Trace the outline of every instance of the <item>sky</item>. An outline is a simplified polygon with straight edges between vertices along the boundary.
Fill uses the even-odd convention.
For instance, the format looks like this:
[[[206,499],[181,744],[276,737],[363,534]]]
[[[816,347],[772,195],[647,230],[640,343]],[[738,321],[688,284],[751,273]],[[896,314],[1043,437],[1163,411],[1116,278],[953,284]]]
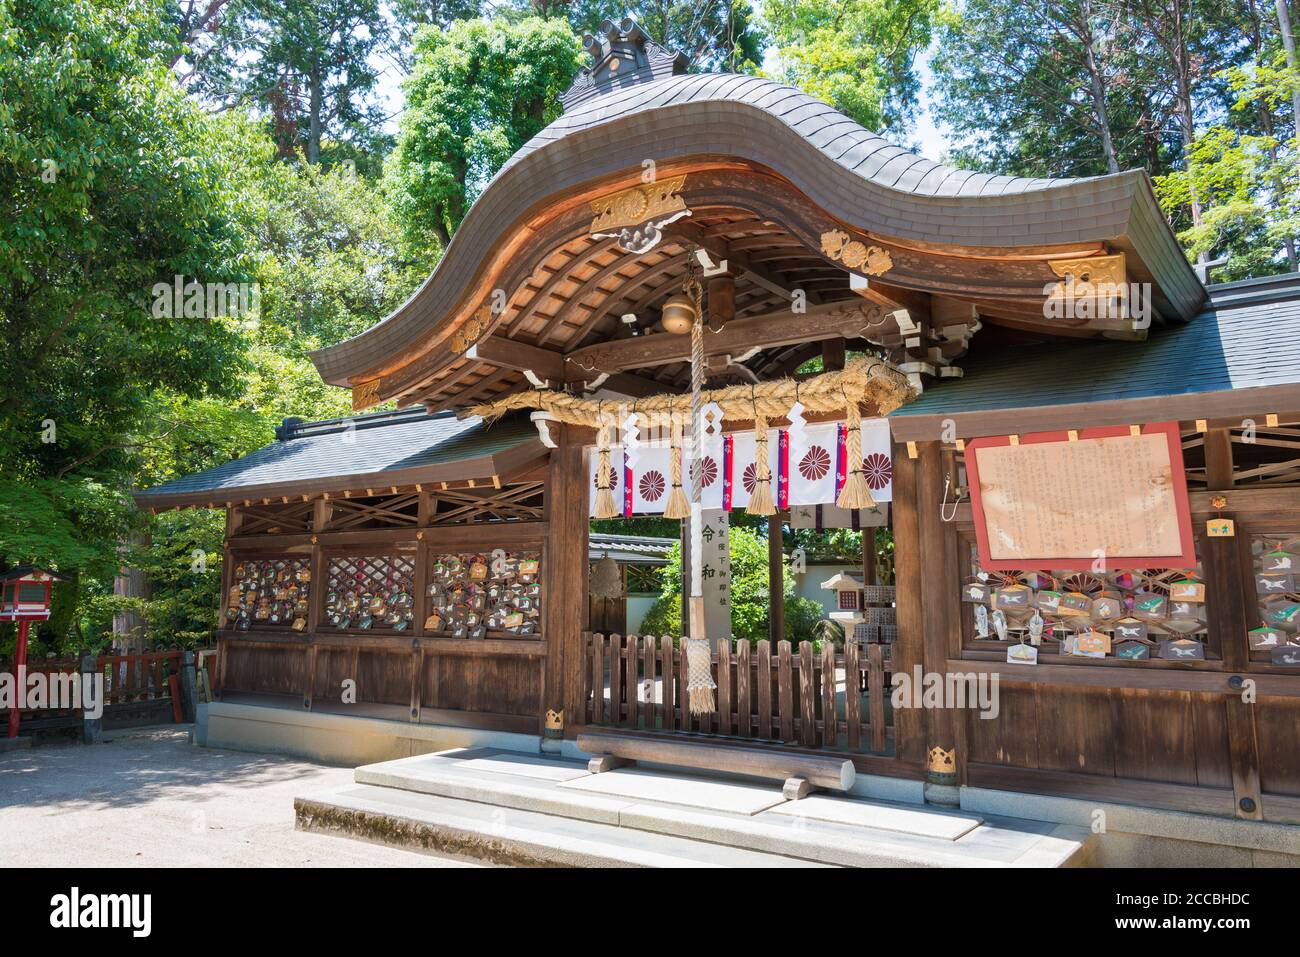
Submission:
[[[931,112],[932,99],[930,93],[933,83],[933,74],[929,64],[932,47],[918,59],[918,71],[921,81],[921,88],[915,124],[912,134],[912,143],[924,157],[934,160],[941,160],[944,153],[953,146],[948,132],[937,123]]]

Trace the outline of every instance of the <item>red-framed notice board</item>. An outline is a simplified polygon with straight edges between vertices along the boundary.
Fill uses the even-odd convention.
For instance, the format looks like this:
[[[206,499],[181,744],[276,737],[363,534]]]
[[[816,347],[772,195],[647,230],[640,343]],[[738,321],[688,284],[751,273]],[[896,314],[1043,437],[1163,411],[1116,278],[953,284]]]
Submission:
[[[1048,569],[1087,570],[1103,560],[1105,568],[1178,568],[1195,566],[1195,548],[1178,423],[1169,421],[1135,428],[1128,426],[972,439],[966,443],[966,463],[981,567],[991,571]]]

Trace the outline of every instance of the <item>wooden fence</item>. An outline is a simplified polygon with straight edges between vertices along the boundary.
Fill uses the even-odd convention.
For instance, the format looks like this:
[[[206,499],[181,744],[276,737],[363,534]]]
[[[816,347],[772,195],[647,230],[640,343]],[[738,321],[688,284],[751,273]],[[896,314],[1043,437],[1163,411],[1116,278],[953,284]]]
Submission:
[[[171,677],[179,674],[182,666],[182,651],[176,650],[133,655],[107,655],[96,658],[96,669],[104,678],[104,721],[106,727],[121,727],[170,720],[173,714]],[[82,720],[81,708],[60,710],[46,709],[24,709],[21,727],[39,731],[79,725]],[[78,659],[46,660],[37,659],[26,663],[27,674],[72,674],[81,671]],[[14,665],[10,662],[0,667],[0,672],[12,673]]]
[[[797,747],[886,753],[890,735],[886,715],[886,646],[847,642],[841,655],[827,642],[818,654],[812,642],[801,642],[796,650],[789,641],[778,641],[774,655],[767,639],[753,647],[746,641],[720,643],[712,657],[717,709],[712,715],[692,716],[688,709],[686,663],[673,638],[588,634],[584,634],[584,718],[588,724],[661,732],[696,732],[783,743]]]

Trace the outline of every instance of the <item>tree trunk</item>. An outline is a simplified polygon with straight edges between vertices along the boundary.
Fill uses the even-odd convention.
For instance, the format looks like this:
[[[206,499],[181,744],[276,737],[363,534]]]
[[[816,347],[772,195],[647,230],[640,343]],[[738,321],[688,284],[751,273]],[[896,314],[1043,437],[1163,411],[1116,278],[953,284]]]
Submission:
[[[1080,37],[1083,41],[1083,48],[1086,68],[1089,75],[1090,91],[1094,115],[1101,136],[1103,151],[1109,172],[1113,174],[1120,171],[1108,118],[1105,93],[1105,84],[1100,63],[1096,55],[1095,42],[1091,25],[1091,4],[1085,1],[1080,8]]]
[[[314,164],[319,161],[321,134],[323,97],[322,90],[323,80],[318,66],[309,75],[310,90],[309,113],[309,127],[307,147],[307,162]]]
[[[1293,71],[1300,72],[1300,57],[1297,53],[1296,37],[1293,31],[1286,0],[1275,0],[1275,6],[1288,67]],[[1300,83],[1292,92],[1294,121],[1296,125],[1297,135],[1300,136]]]
[[[135,654],[144,653],[147,637],[145,620],[134,612],[119,612],[114,615],[112,629],[114,650],[121,654]],[[151,586],[142,570],[122,566],[114,579],[114,596],[147,599],[151,598]],[[151,545],[151,533],[147,530],[131,534],[131,546],[138,549]]]

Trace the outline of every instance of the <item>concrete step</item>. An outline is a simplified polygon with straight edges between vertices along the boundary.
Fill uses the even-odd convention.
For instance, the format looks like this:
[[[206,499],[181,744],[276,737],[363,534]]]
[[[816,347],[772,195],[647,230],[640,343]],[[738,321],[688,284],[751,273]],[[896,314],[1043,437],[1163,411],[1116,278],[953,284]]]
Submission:
[[[640,831],[785,858],[843,866],[1077,866],[1087,862],[1096,839],[1087,829],[1042,822],[984,816],[936,808],[817,794],[792,803],[782,800],[780,785],[658,770],[623,769],[590,776],[584,763],[481,748],[418,756],[358,768],[354,775],[357,784],[393,793],[401,792],[541,816],[557,829],[574,820],[611,827],[629,841]]]
[[[294,799],[298,829],[337,834],[410,849],[468,856],[494,864],[512,866],[641,867],[703,868],[708,867],[811,867],[828,866],[794,858],[535,812],[368,785],[356,785]]]

